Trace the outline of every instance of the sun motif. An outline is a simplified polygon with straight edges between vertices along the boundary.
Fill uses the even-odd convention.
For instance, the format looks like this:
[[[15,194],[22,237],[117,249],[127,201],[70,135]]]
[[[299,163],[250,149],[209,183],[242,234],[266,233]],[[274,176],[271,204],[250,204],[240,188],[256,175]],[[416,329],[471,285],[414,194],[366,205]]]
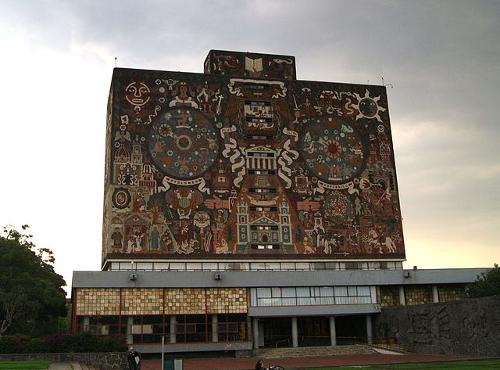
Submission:
[[[356,107],[359,112],[360,113],[356,116],[356,120],[363,118],[373,119],[374,117],[377,121],[382,122],[380,117],[379,112],[383,112],[387,110],[379,105],[378,102],[380,99],[380,95],[376,97],[372,98],[367,88],[363,97],[356,93],[355,94],[358,100],[358,104],[353,106],[355,109]]]

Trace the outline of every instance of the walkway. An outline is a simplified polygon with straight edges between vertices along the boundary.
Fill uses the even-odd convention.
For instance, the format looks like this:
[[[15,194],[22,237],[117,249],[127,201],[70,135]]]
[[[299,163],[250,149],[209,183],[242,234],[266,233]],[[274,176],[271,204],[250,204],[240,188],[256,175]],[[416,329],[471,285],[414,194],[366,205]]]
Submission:
[[[84,365],[83,365],[76,363],[64,363],[59,362],[55,363],[51,363],[48,370],[97,370],[93,367],[91,367]],[[158,369],[161,369],[161,365],[158,365]]]
[[[287,369],[304,369],[318,367],[354,365],[386,364],[405,363],[448,361],[471,359],[469,357],[446,355],[432,355],[410,354],[395,355],[385,354],[374,354],[372,355],[356,355],[317,357],[288,358],[272,359],[264,359],[264,366],[275,365],[279,365]],[[254,369],[257,358],[201,358],[197,359],[185,359],[183,370],[243,370]],[[161,360],[144,360],[142,364],[142,370],[161,370]]]

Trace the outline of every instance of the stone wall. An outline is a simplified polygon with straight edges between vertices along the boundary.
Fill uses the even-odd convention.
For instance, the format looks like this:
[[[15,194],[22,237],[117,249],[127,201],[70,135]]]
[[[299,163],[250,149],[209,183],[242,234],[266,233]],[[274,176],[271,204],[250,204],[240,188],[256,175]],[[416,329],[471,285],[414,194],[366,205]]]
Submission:
[[[395,338],[399,344],[413,352],[435,354],[455,354],[489,356],[500,356],[500,296],[475,298],[454,302],[387,308],[382,309],[381,313],[375,320],[375,335],[380,339]]]
[[[125,352],[115,353],[109,352],[111,353],[48,353],[26,354],[0,354],[0,361],[33,360],[46,360],[54,362],[76,362],[104,370],[115,369],[128,369],[127,360],[127,355]]]

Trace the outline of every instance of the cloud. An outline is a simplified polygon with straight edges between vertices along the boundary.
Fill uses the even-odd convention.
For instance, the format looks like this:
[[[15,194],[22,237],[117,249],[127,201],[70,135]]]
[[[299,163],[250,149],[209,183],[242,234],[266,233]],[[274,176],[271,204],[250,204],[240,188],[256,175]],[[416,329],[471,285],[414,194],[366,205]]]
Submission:
[[[42,244],[56,250],[57,270],[63,270],[67,280],[71,280],[71,269],[98,269],[100,250],[104,124],[106,100],[115,55],[121,67],[202,72],[204,57],[211,48],[295,55],[299,79],[381,84],[381,76],[395,87],[387,90],[409,260],[433,254],[437,266],[447,266],[451,257],[458,254],[453,263],[479,261],[475,256],[500,261],[499,239],[500,199],[500,117],[499,111],[500,61],[500,2],[455,0],[406,2],[388,0],[347,2],[330,0],[186,1],[179,2],[159,0],[64,1],[60,0],[29,1],[5,0],[0,5],[1,46],[0,77],[7,88],[0,91],[3,110],[2,136],[10,138],[0,146],[0,156],[5,159],[4,173],[12,174],[8,181],[0,182],[2,211],[0,223],[30,223]],[[66,185],[65,178],[71,178],[71,185]]]

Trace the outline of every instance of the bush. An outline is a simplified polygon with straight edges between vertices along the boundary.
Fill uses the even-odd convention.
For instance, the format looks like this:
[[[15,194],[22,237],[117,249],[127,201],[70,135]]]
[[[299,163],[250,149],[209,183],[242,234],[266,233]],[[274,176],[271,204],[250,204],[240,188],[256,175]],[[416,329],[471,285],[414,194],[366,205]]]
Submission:
[[[470,297],[482,297],[496,295],[500,295],[500,266],[495,263],[493,268],[485,273],[479,275],[474,283],[468,285],[466,288],[467,295]]]
[[[80,334],[56,335],[39,338],[31,338],[23,335],[9,336],[3,336],[0,340],[0,353],[59,353],[82,352],[124,352],[127,348],[125,344],[116,337],[102,337],[96,336],[86,333]]]

